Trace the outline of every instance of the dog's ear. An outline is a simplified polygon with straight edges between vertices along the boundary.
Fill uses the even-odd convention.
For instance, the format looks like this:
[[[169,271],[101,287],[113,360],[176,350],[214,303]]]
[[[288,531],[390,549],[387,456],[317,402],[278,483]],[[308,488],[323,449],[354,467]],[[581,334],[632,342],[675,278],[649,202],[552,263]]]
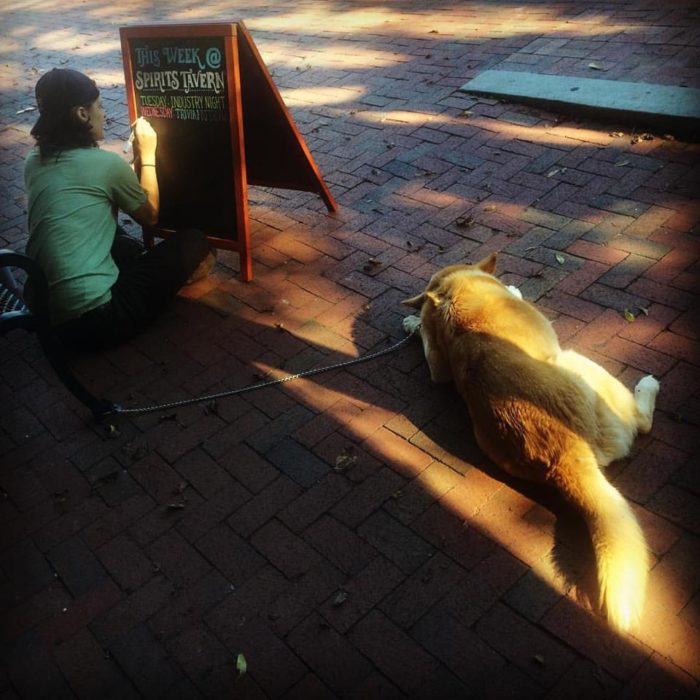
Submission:
[[[426,296],[425,292],[424,292],[416,296],[402,301],[401,303],[408,306],[418,309],[421,308],[425,300]]]
[[[496,264],[497,254],[494,252],[487,257],[483,259],[477,263],[477,268],[489,274],[493,274],[495,270]]]
[[[421,309],[426,301],[431,302],[434,306],[438,306],[440,302],[440,298],[439,295],[432,291],[426,291],[412,298],[404,300],[401,303],[419,310]]]

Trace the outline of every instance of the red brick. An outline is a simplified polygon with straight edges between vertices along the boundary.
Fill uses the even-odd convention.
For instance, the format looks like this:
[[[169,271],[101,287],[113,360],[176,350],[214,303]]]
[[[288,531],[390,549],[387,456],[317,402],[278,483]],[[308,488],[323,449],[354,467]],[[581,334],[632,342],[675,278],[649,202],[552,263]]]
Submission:
[[[607,246],[599,245],[583,240],[577,240],[568,247],[566,251],[574,255],[588,259],[594,262],[600,263],[609,266],[615,265],[623,260],[627,257],[627,253]]]
[[[442,610],[429,612],[421,619],[412,631],[412,636],[426,649],[443,663],[463,682],[470,688],[487,688],[503,670],[506,664],[504,658],[495,651],[474,632],[458,622],[455,618]]]
[[[296,498],[301,492],[301,488],[290,479],[285,476],[281,476],[243,506],[227,520],[228,524],[237,532],[246,538],[271,518],[281,509]]]
[[[670,329],[674,333],[697,340],[700,339],[700,314],[696,308],[692,308],[681,315],[672,325]]]
[[[694,295],[680,290],[671,288],[665,285],[650,279],[644,278],[638,279],[629,286],[628,291],[631,293],[668,306],[684,311],[693,307],[696,301]]]
[[[346,573],[354,575],[360,571],[372,560],[377,556],[377,551],[350,529],[330,516],[324,516],[319,519],[304,532],[304,538],[308,542],[334,565]]]
[[[700,354],[698,350],[697,342],[687,337],[670,332],[662,332],[656,336],[649,344],[650,348],[657,351],[666,353],[673,357],[680,358],[691,364],[696,365],[700,364]]]
[[[318,700],[334,700],[337,696],[314,674],[308,673],[295,685],[285,695],[285,700],[305,700],[308,698],[318,698]]]
[[[694,679],[671,662],[662,654],[654,653],[643,665],[631,680],[625,687],[624,693],[619,696],[625,700],[651,700],[662,697],[690,697],[694,695],[696,683]]]
[[[410,529],[379,509],[369,517],[358,529],[358,534],[406,573],[410,573],[420,566],[433,555],[433,547]]]
[[[355,417],[362,412],[361,408],[350,401],[340,400],[323,413],[317,416],[297,430],[293,435],[295,440],[308,447],[313,447],[336,430],[339,425],[346,425]]]
[[[320,617],[314,613],[300,625],[294,629],[287,639],[287,643],[300,657],[334,692],[344,696],[362,683],[372,670],[371,664],[347,640],[332,628]]]
[[[223,467],[234,477],[243,484],[247,490],[253,493],[258,493],[278,476],[279,472],[266,460],[246,445],[240,444],[232,450],[227,452],[218,459],[218,463]]]
[[[673,357],[621,338],[617,337],[609,340],[600,350],[602,354],[630,365],[646,373],[661,377],[675,365],[676,361]]]
[[[232,649],[227,648],[203,625],[194,625],[167,643],[167,648],[173,658],[182,668],[200,693],[207,697],[222,697],[234,688],[243,696],[261,697],[261,692],[256,693],[257,686],[251,672],[240,678],[234,661],[242,648]],[[275,685],[276,689],[284,690],[302,675],[301,670],[290,679],[286,672],[287,668],[280,664],[279,675],[270,678],[270,683]]]
[[[636,312],[636,316],[635,320],[622,327],[619,334],[623,338],[643,345],[647,344],[678,316],[678,311],[659,304],[651,304],[645,311],[645,313]],[[630,310],[634,313],[637,310]]]
[[[300,532],[339,501],[351,488],[351,483],[341,474],[330,473],[280,512],[278,516],[289,528],[296,532]]]
[[[452,469],[438,462],[434,462],[399,492],[384,506],[386,510],[403,523],[407,524],[413,521],[415,517],[421,513],[461,481],[461,475]]]
[[[579,653],[585,656],[617,678],[627,680],[631,678],[651,654],[650,649],[628,637],[620,637],[610,630],[603,620],[584,610],[568,598],[564,598],[551,609],[544,617],[542,623],[547,630]]]
[[[157,576],[133,593],[93,621],[90,626],[91,630],[101,644],[108,645],[125,632],[149,618],[168,601],[173,592],[173,585],[162,576]]]
[[[471,569],[484,559],[496,549],[495,543],[475,527],[470,526],[469,521],[463,521],[456,517],[441,505],[436,503],[429,508],[411,524],[413,529],[425,539],[465,568]]]
[[[609,700],[620,697],[621,683],[597,665],[586,659],[577,659],[569,668],[547,695],[547,699],[554,700],[558,698],[582,698],[594,697]]]
[[[256,532],[251,539],[251,544],[275,566],[290,578],[298,577],[320,561],[318,553],[314,550],[302,539],[297,536],[285,527],[276,521],[271,521]]]
[[[635,513],[639,521],[645,536],[649,550],[653,554],[659,557],[666,553],[675,543],[681,535],[681,530],[675,525],[664,518],[644,508],[634,508]]]
[[[87,629],[83,629],[74,636],[56,647],[56,661],[77,697],[91,697],[115,695],[126,698],[132,696],[132,690],[129,681],[124,675],[117,662],[104,651]]]
[[[476,627],[476,632],[494,649],[540,683],[548,687],[552,686],[574,660],[574,655],[565,645],[553,639],[534,625],[518,615],[502,604],[497,604],[489,613],[480,620]],[[536,662],[538,656],[545,660],[544,664]]]
[[[127,591],[137,589],[154,575],[152,562],[134,542],[122,534],[95,552],[105,568],[121,588]]]
[[[616,485],[625,496],[639,503],[645,503],[668,481],[671,476],[687,459],[687,454],[657,441],[653,441],[631,460],[622,473],[616,480]]]
[[[591,261],[585,261],[581,268],[572,272],[563,279],[555,288],[571,295],[576,295],[587,288],[591,284],[599,279],[608,269],[607,265]]]
[[[504,487],[471,517],[470,522],[496,541],[512,554],[529,565],[533,564],[551,550],[553,544],[551,535],[530,523],[522,517],[531,508],[531,501],[508,487]]]
[[[554,312],[560,312],[568,315],[582,322],[589,323],[595,319],[603,312],[603,308],[599,305],[562,292],[555,287],[555,289],[547,292],[538,304],[539,310],[546,314],[546,309],[550,309]]]
[[[383,673],[405,693],[412,692],[437,666],[437,662],[410,638],[379,612],[373,611],[357,624],[350,634],[350,639],[366,656],[372,660]]]
[[[404,629],[409,629],[429,610],[454,588],[463,584],[466,574],[464,570],[442,554],[438,553],[412,574],[409,578],[382,601],[380,608],[387,616]]]
[[[461,520],[471,521],[471,518],[503,485],[480,470],[473,468],[466,473],[460,483],[444,495],[438,502]]]
[[[384,468],[363,482],[351,492],[333,508],[332,513],[335,517],[350,527],[356,527],[395,493],[404,487],[406,481],[390,469]]]

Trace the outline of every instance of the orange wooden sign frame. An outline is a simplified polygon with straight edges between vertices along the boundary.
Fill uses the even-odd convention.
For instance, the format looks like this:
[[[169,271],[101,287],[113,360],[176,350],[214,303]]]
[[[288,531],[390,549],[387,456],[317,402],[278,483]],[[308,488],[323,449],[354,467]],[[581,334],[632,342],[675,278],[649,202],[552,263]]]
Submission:
[[[131,47],[132,43],[148,40],[160,41],[170,40],[175,47],[178,40],[213,39],[223,42],[226,74],[226,104],[230,154],[226,153],[226,162],[230,159],[232,190],[228,204],[234,204],[234,230],[207,234],[212,246],[239,252],[241,278],[247,282],[253,277],[247,187],[252,184],[318,193],[331,213],[337,210],[337,205],[324,181],[273,80],[243,22],[238,20],[230,22],[160,23],[119,28],[130,122],[141,116],[143,107],[137,98]],[[164,237],[172,233],[172,228],[157,226],[143,231],[146,242],[152,245],[154,236]],[[217,158],[217,153],[211,153],[211,159]]]

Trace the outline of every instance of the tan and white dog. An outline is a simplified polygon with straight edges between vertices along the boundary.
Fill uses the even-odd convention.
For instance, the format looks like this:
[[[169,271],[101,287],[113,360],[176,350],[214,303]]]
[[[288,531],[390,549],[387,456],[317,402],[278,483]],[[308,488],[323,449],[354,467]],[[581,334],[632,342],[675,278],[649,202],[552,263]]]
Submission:
[[[650,432],[659,382],[650,375],[640,380],[633,394],[603,368],[572,350],[562,350],[550,322],[513,287],[507,287],[494,277],[495,254],[474,265],[464,264],[449,266],[434,274],[423,293],[403,303],[420,310],[420,316],[409,316],[402,322],[407,333],[419,329],[432,381],[453,381],[468,407],[478,445],[492,461],[513,476],[552,485],[585,516],[596,556],[600,607],[614,628],[624,631],[638,621],[643,605],[648,567],[648,555],[643,533],[628,503],[604,476],[600,468],[628,454],[637,432]]]

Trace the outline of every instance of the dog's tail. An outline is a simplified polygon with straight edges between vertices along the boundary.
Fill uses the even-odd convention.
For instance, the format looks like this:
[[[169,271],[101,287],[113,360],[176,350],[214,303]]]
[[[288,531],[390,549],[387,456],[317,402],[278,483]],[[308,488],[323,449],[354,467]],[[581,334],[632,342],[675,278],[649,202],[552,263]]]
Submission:
[[[619,631],[626,631],[639,621],[643,607],[648,569],[648,552],[643,533],[630,506],[624,498],[607,480],[591,452],[584,458],[578,459],[556,479],[559,486],[573,503],[581,509],[589,529],[596,558],[599,589],[599,605],[611,625]]]

